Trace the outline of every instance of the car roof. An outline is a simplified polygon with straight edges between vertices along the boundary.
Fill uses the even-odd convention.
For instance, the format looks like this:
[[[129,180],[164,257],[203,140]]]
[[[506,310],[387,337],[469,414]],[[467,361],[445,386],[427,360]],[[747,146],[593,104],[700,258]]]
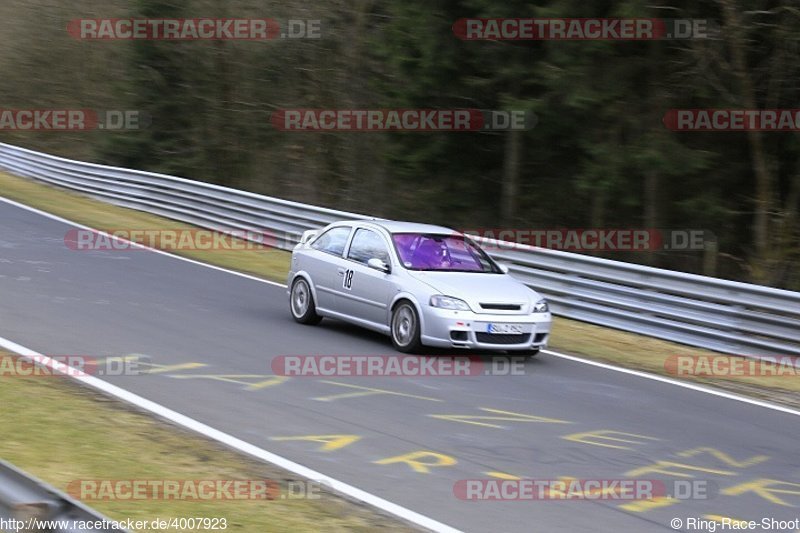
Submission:
[[[353,220],[341,221],[340,224],[347,224],[370,225],[380,227],[391,233],[421,233],[444,234],[458,234],[457,230],[443,226],[411,222],[398,221],[383,219],[365,219],[361,220]]]

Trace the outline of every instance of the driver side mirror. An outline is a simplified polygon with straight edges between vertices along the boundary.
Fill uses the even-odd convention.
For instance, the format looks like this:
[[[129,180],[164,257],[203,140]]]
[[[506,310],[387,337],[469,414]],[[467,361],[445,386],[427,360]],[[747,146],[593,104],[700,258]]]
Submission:
[[[318,232],[317,230],[308,230],[304,231],[299,241],[299,244],[306,244],[317,236]]]
[[[503,263],[497,263],[498,268],[499,267],[503,274],[508,274],[509,272],[509,267],[507,264]]]
[[[379,258],[370,258],[367,263],[367,266],[374,269],[389,274],[391,271],[391,267]]]

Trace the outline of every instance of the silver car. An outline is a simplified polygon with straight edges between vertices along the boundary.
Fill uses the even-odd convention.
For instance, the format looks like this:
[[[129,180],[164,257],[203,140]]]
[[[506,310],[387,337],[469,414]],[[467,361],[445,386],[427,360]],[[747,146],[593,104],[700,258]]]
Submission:
[[[319,231],[307,231],[293,251],[287,286],[291,313],[296,321],[305,324],[316,324],[324,317],[339,319],[390,335],[396,350],[409,353],[418,352],[422,346],[515,351],[533,355],[547,344],[552,320],[547,303],[538,293],[508,275],[508,268],[494,261],[470,238],[447,227],[383,220],[359,220],[333,223]]]

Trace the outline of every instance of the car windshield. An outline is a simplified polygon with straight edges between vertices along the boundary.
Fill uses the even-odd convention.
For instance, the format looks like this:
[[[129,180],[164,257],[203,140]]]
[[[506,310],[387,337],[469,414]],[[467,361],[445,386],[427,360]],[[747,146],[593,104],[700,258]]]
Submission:
[[[411,270],[434,271],[467,272],[501,273],[493,262],[472,240],[459,235],[408,233],[394,233],[392,238],[400,259],[404,267]]]

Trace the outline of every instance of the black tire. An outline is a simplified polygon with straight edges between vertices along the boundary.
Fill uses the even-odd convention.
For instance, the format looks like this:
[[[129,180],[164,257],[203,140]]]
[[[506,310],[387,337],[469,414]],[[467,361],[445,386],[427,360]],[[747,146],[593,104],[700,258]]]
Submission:
[[[405,353],[416,353],[422,348],[419,317],[415,308],[411,302],[407,301],[402,301],[393,310],[390,326],[390,333],[393,345],[396,350]]]
[[[312,325],[318,324],[322,318],[316,313],[314,300],[308,282],[303,278],[297,278],[292,285],[289,302],[290,306],[290,311],[294,320],[301,324]]]

